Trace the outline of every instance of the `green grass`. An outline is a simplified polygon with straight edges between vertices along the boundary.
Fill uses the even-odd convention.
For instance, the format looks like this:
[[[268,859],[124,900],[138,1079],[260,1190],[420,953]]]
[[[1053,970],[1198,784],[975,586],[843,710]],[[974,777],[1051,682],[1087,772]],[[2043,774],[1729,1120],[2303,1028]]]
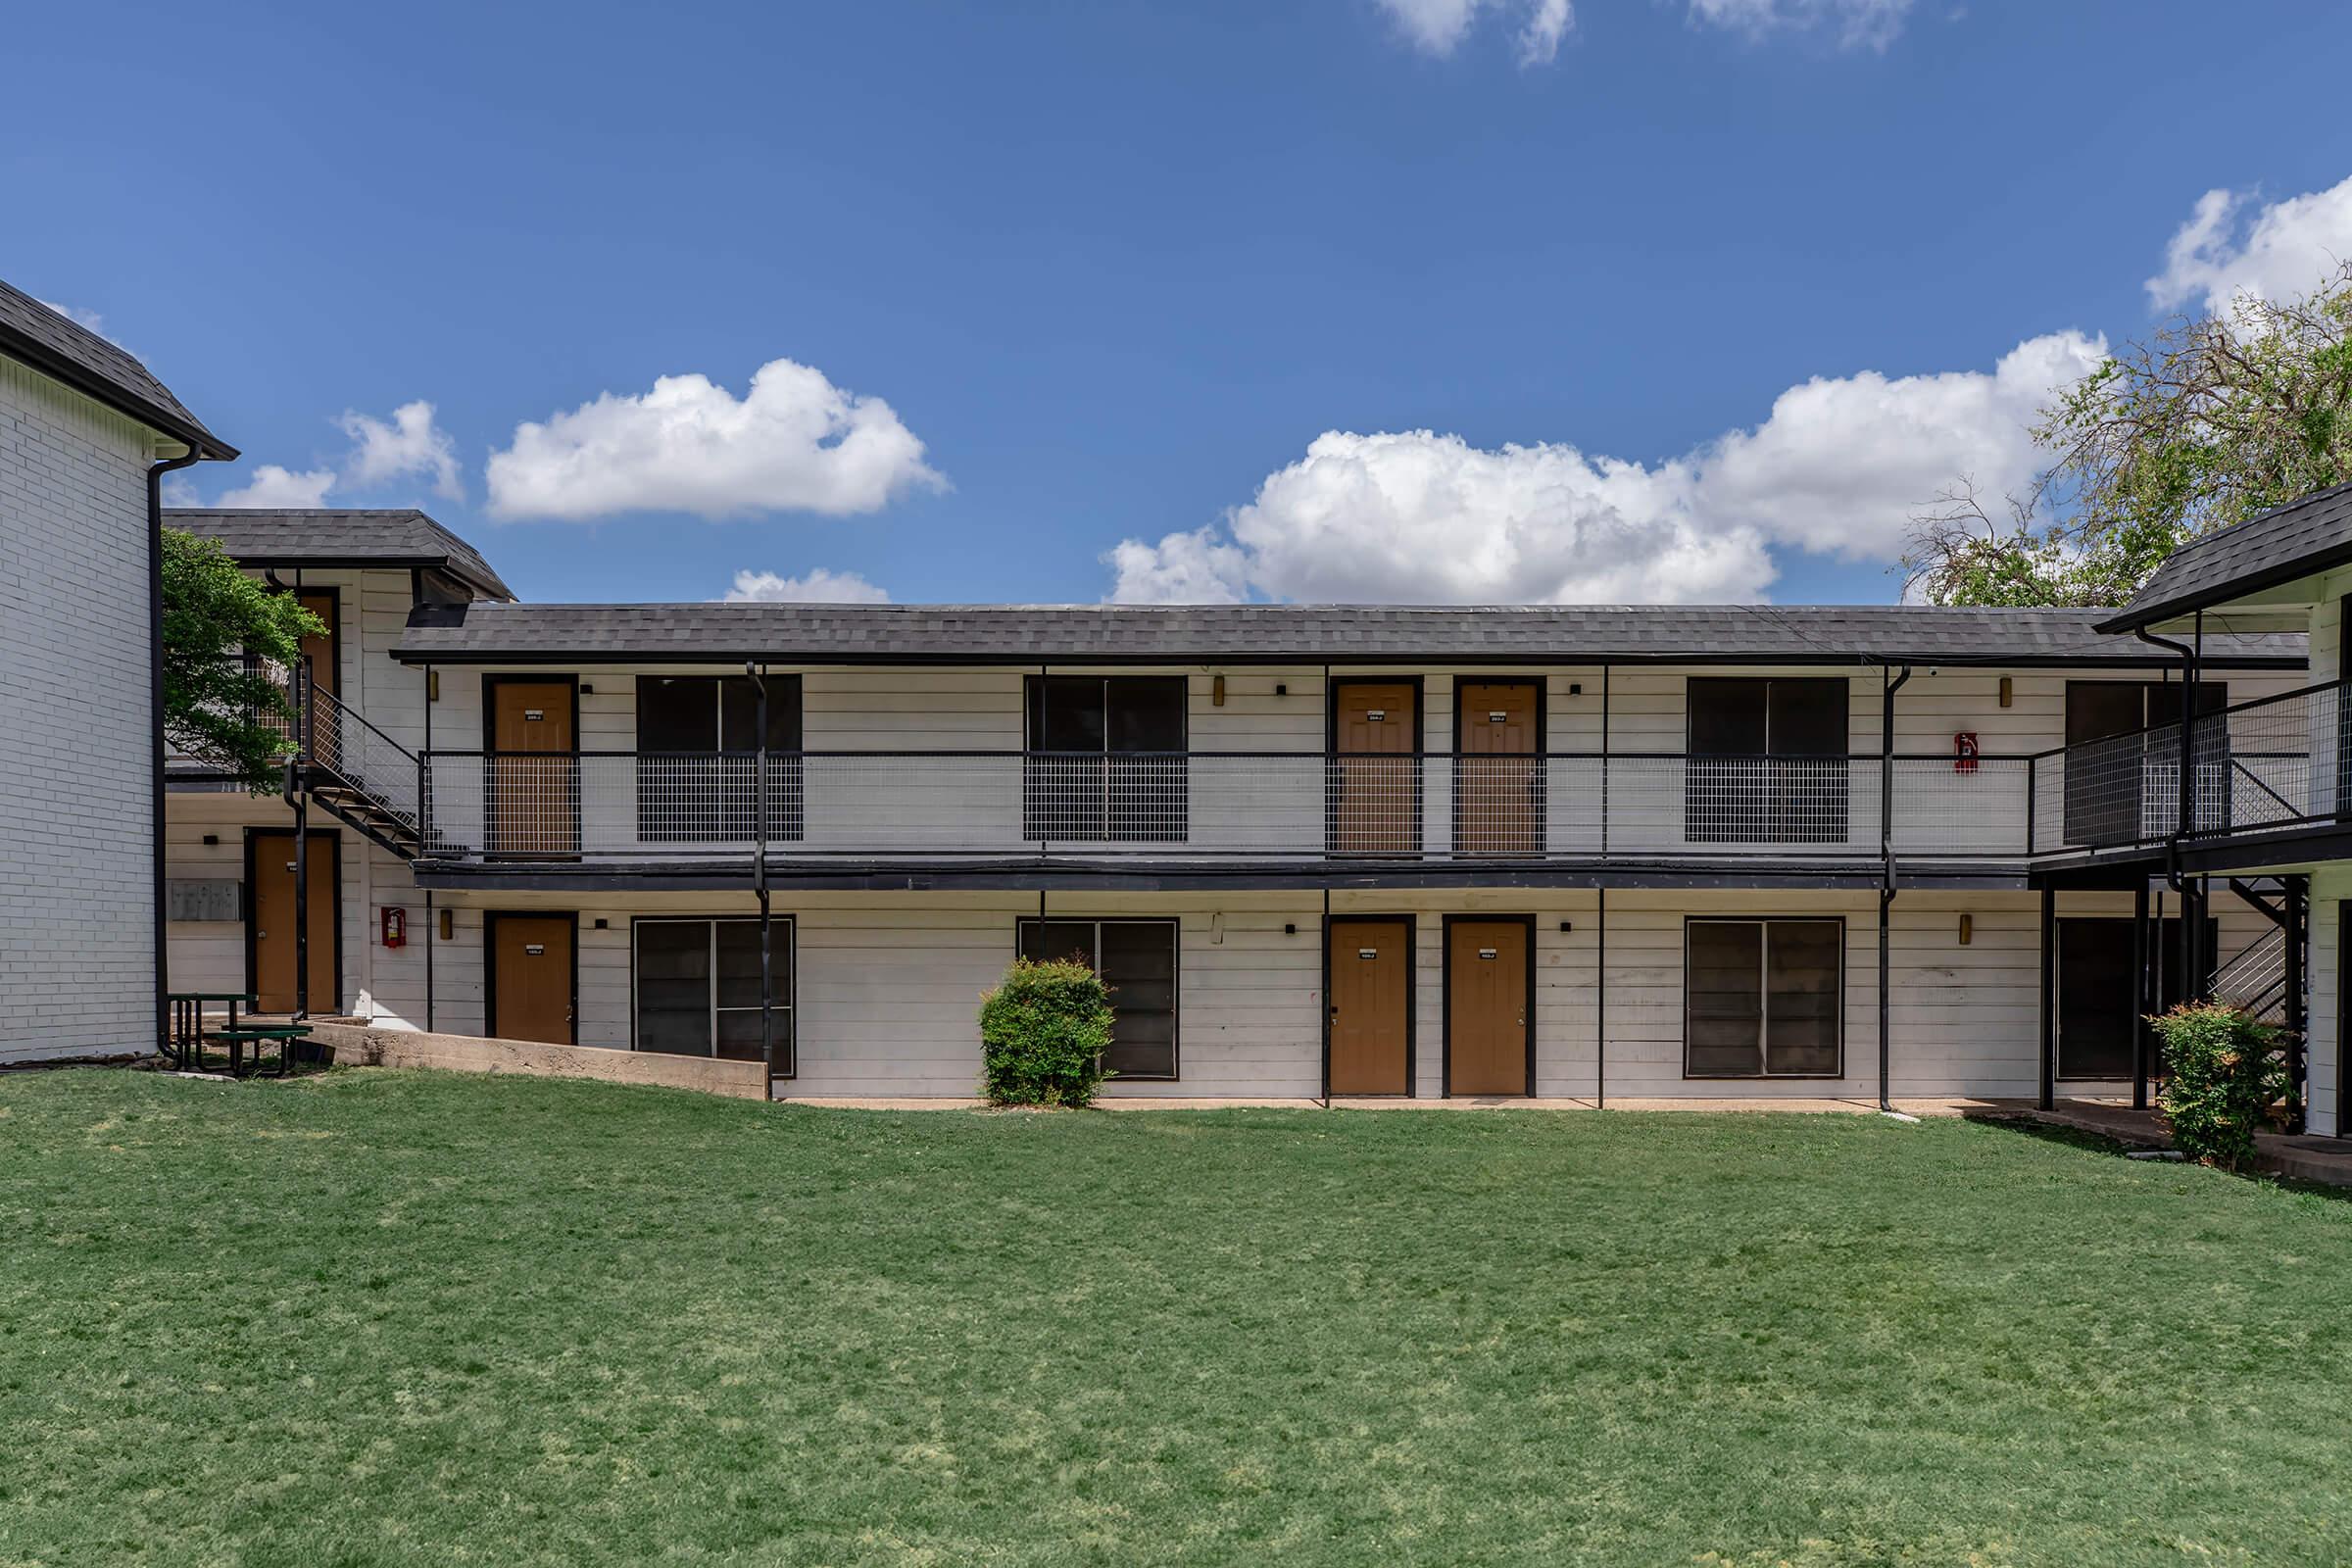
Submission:
[[[1987,1127],[1855,1117],[1515,1112],[874,1113],[765,1107],[621,1086],[379,1072],[232,1087],[119,1072],[0,1077],[0,1564],[1351,1563],[2327,1563],[2352,1560],[2352,1203]]]

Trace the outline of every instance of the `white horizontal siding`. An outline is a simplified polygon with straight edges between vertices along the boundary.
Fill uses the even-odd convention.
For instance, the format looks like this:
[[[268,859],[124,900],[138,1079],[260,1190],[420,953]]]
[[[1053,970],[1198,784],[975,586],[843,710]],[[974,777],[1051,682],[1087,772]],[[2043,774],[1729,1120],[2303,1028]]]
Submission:
[[[1596,1092],[1604,979],[1609,1097],[1872,1097],[1877,1093],[1877,933],[1875,893],[1613,890],[1607,900],[1605,970],[1599,968],[1600,904],[1592,891],[1342,892],[1334,912],[1405,914],[1416,920],[1415,1007],[1418,1093],[1440,1094],[1445,1043],[1443,918],[1446,913],[1535,916],[1539,1094],[1591,1099]],[[976,1083],[978,1003],[1014,956],[1017,921],[1038,911],[1034,894],[778,894],[775,909],[797,925],[798,1094],[962,1096]],[[1175,1083],[1114,1083],[1110,1094],[1294,1097],[1320,1089],[1322,1006],[1321,899],[1315,893],[1189,895],[1060,893],[1048,900],[1054,916],[1166,916],[1180,921],[1181,1076]],[[1893,905],[1889,932],[1892,1092],[1899,1097],[2029,1097],[2037,1090],[2038,897],[2023,893],[1904,890]],[[1846,920],[1843,1072],[1834,1079],[1694,1080],[1683,1077],[1683,923],[1692,914],[1837,916]],[[752,914],[748,897],[681,894],[580,906],[581,1041],[625,1048],[629,1035],[629,916],[633,913]],[[437,1027],[477,1033],[480,1026],[482,907],[555,908],[561,902],[541,897],[457,896],[457,940],[437,947]],[[2214,900],[2225,956],[2262,934],[2260,917],[2231,899]],[[2065,895],[2063,916],[2129,914],[2129,894]],[[2315,1084],[2332,1084],[2332,1056],[2315,1064]],[[2083,1083],[2068,1092],[2111,1093],[2122,1085]],[[1958,942],[1960,913],[1972,915],[1972,942]],[[2315,1019],[2326,1014],[2315,976]]]

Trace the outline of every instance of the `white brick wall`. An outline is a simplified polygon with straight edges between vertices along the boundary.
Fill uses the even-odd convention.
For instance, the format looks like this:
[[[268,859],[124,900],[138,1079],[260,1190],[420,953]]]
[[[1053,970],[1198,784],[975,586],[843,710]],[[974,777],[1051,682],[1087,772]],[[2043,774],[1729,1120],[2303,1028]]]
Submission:
[[[0,840],[9,846],[0,887],[0,1061],[115,1053],[150,1047],[154,1038],[152,787],[147,527],[144,473],[151,438],[141,427],[14,362],[0,359]]]

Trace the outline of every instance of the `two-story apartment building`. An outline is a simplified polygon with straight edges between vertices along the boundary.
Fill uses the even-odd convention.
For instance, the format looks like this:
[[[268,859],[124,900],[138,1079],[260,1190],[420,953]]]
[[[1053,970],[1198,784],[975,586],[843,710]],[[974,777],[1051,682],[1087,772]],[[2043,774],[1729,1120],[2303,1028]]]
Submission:
[[[1115,1096],[1879,1097],[2127,1093],[2146,1058],[2136,1013],[2183,986],[2167,941],[2188,905],[2204,968],[2274,1005],[2284,962],[2259,889],[2199,902],[2121,851],[2169,834],[2177,766],[2133,736],[2173,710],[2174,655],[2093,627],[2097,612],[1932,609],[683,606],[528,606],[485,590],[414,602],[398,627],[361,625],[368,695],[313,736],[312,798],[346,835],[366,831],[366,883],[343,889],[337,1007],[446,1032],[757,1058],[770,1037],[779,1094],[966,1096],[977,1078],[976,1003],[1015,955],[1084,955],[1116,988]],[[2303,680],[2300,637],[2209,638],[2204,690],[2234,704]],[[225,928],[185,940],[223,966],[250,936]],[[404,909],[407,947],[382,947],[383,908]]]
[[[7,875],[0,883],[0,1060],[122,1055],[154,1048],[165,1029],[163,890],[158,872],[164,808],[160,742],[164,672],[157,634],[162,594],[156,514],[164,472],[234,454],[127,351],[21,291],[0,282],[0,837],[7,845]]]

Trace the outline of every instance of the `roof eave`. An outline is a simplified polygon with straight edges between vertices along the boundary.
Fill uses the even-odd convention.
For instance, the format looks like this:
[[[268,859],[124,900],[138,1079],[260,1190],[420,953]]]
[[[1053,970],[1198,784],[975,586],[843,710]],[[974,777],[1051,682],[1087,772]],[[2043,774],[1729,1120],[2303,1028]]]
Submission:
[[[2323,551],[2313,552],[2235,578],[2207,590],[2175,595],[2143,605],[2135,604],[2092,627],[2097,633],[2116,634],[2155,628],[2164,622],[2198,612],[2221,610],[2243,598],[2352,564],[2352,539]]]
[[[133,395],[6,323],[0,323],[0,353],[18,360],[48,376],[214,461],[235,461],[241,454],[202,426],[147,400]]]

